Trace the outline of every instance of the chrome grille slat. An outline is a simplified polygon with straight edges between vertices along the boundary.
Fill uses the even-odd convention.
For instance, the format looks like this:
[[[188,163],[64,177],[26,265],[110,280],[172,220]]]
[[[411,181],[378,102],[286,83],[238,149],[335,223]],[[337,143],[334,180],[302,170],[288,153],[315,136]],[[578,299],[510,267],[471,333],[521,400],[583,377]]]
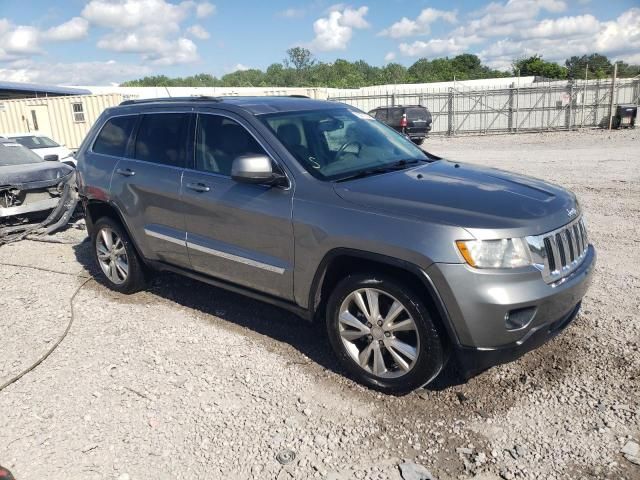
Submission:
[[[545,283],[554,283],[566,277],[580,265],[584,259],[588,249],[588,240],[583,218],[581,217],[558,229],[539,236],[527,237],[534,265],[541,271]]]
[[[579,228],[577,224],[573,226],[573,230],[576,246],[577,255],[580,256],[584,250],[582,240],[582,236],[580,232]]]
[[[561,267],[561,263],[559,249],[556,240],[556,236],[552,234],[549,238],[549,239],[551,246],[552,251],[551,252],[552,257],[554,261],[555,269],[552,271],[559,271]]]
[[[569,258],[571,262],[575,261],[576,257],[577,247],[576,249],[575,242],[573,236],[573,228],[571,227],[564,231],[567,238],[567,242],[569,247]]]

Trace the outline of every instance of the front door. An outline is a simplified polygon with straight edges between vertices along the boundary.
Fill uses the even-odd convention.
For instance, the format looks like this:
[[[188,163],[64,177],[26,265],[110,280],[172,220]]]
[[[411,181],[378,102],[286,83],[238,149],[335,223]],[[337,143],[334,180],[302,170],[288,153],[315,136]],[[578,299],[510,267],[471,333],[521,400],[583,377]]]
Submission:
[[[252,153],[266,154],[274,158],[261,144],[257,132],[248,130],[239,123],[239,118],[229,114],[200,113],[198,117],[196,131],[195,163],[192,169],[185,170],[182,185],[182,196],[185,207],[188,252],[194,270],[240,285],[283,298],[293,299],[293,261],[292,188],[282,188],[236,183],[230,176],[233,159],[241,155]]]
[[[186,268],[190,267],[186,246],[186,234],[184,222],[184,210],[180,196],[181,181],[187,155],[192,151],[189,147],[191,137],[190,130],[193,115],[189,113],[170,112],[146,113],[141,116],[137,130],[137,135],[128,152],[128,158],[121,158],[116,166],[112,177],[111,190],[113,200],[127,219],[128,226],[145,258],[169,263]]]
[[[27,107],[27,118],[26,120],[29,127],[29,131],[37,131],[49,136],[53,136],[50,121],[48,107],[47,105],[32,105]]]

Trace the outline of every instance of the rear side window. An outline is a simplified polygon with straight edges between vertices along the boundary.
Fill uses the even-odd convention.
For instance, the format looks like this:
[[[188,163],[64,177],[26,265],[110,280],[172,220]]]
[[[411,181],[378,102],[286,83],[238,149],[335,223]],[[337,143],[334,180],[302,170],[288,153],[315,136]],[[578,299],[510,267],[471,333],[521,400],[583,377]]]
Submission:
[[[181,113],[159,113],[157,114],[147,114],[143,115],[136,138],[134,157],[136,159],[170,166],[185,167],[189,119],[189,114]]]
[[[426,109],[418,108],[411,108],[407,109],[407,116],[410,121],[421,121],[426,122],[427,120],[427,113]]]
[[[377,110],[375,116],[376,119],[384,122],[388,121],[388,111],[385,109],[379,109],[381,110]]]
[[[389,119],[388,117],[389,122],[395,125],[399,125],[400,121],[402,117],[403,113],[402,109],[396,108],[392,108],[394,109],[389,109],[388,114]]]
[[[93,152],[96,153],[121,157],[125,156],[126,147],[137,118],[138,117],[134,115],[111,118],[107,121],[98,135],[93,146]]]

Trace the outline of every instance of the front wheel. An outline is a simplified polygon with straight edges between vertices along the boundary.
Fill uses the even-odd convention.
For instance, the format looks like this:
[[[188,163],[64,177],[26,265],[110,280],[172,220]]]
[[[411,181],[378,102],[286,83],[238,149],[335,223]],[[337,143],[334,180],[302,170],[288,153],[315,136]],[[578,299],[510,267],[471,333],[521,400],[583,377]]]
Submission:
[[[442,343],[430,313],[419,296],[401,283],[390,277],[373,275],[350,275],[338,284],[330,297],[327,308],[327,326],[330,342],[341,363],[358,382],[386,393],[403,394],[427,384],[437,376],[443,367],[444,357]]]

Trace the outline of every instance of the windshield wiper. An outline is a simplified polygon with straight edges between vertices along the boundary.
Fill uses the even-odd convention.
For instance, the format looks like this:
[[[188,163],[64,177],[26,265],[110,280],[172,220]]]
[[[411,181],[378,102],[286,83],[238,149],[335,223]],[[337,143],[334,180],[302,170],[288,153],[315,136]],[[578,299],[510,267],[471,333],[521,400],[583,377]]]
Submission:
[[[351,175],[337,179],[336,181],[339,182],[356,179],[378,174],[386,173],[394,171],[402,170],[408,167],[417,164],[422,160],[414,159],[404,159],[382,166],[363,170],[352,175]]]

